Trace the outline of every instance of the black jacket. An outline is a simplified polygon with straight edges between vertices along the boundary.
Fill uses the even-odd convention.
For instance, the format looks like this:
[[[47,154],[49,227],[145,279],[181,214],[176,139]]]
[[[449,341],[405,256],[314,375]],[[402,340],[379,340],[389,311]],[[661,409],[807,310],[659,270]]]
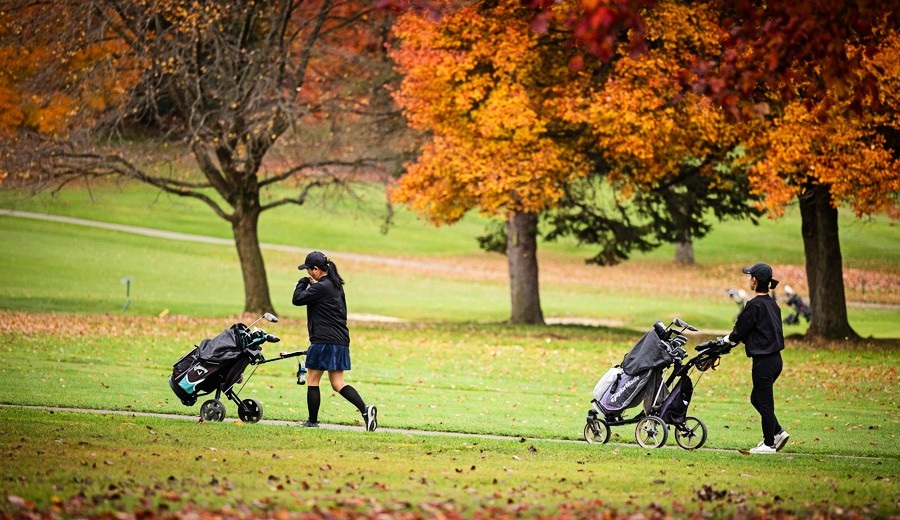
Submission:
[[[777,353],[784,349],[784,342],[780,307],[774,298],[767,294],[760,294],[747,302],[744,308],[738,316],[733,330],[729,335],[729,340],[734,343],[744,342],[747,356],[750,357]]]
[[[349,330],[347,326],[347,310],[345,297],[343,289],[340,285],[336,285],[328,276],[324,276],[317,283],[311,284],[304,278],[297,285],[293,294],[292,302],[295,306],[307,306],[307,321],[310,343],[318,343],[344,345],[350,346]]]

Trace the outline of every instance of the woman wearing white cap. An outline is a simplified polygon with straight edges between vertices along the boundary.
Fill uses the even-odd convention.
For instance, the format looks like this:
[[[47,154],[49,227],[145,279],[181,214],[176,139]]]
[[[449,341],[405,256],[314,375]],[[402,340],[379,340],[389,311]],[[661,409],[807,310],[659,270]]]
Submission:
[[[773,454],[785,447],[790,435],[781,427],[775,414],[773,387],[781,372],[783,365],[781,352],[784,348],[784,341],[780,308],[769,292],[777,286],[779,280],[774,280],[771,267],[764,263],[758,263],[750,267],[743,268],[742,273],[750,275],[749,286],[756,295],[746,303],[744,308],[738,316],[733,331],[724,339],[732,343],[744,343],[746,355],[752,359],[752,377],[753,387],[750,398],[751,403],[761,416],[763,439],[757,446],[748,450],[753,454]]]
[[[332,388],[356,407],[362,415],[367,431],[374,431],[377,427],[377,410],[375,406],[367,406],[356,390],[344,382],[343,373],[351,368],[349,330],[347,326],[347,307],[343,287],[344,281],[339,274],[336,265],[321,252],[313,251],[307,255],[305,261],[298,269],[307,271],[308,275],[297,282],[292,299],[294,306],[307,306],[307,320],[310,344],[306,357],[306,367],[308,371],[307,401],[309,416],[303,427],[318,427],[318,413],[321,401],[319,385],[322,375],[327,371]]]

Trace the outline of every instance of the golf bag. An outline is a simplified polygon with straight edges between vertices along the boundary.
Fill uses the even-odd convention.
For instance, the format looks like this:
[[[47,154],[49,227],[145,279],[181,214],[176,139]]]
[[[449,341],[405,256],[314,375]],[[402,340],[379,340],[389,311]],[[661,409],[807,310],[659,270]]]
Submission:
[[[735,346],[720,338],[697,345],[698,354],[688,360],[688,352],[683,348],[687,341],[684,330],[697,331],[694,327],[677,318],[667,327],[656,321],[652,331],[646,334],[625,357],[621,365],[609,370],[596,385],[584,427],[584,439],[590,443],[606,443],[610,438],[610,427],[635,423],[635,438],[640,446],[657,448],[665,444],[670,427],[674,432],[676,442],[684,449],[692,450],[701,447],[707,439],[707,426],[698,417],[688,415],[695,386],[689,374],[694,369],[702,373],[717,366],[721,357],[729,352]],[[623,411],[637,406],[643,398],[643,409],[631,418],[623,417]],[[664,374],[670,366],[672,369],[664,379]]]
[[[794,290],[790,286],[786,286],[785,291],[789,297],[787,304],[793,310],[782,322],[788,325],[797,325],[801,316],[805,319],[807,323],[811,321],[812,314],[812,310]]]
[[[657,389],[661,389],[662,369],[671,365],[675,358],[667,345],[655,329],[645,334],[625,356],[621,365],[610,370],[596,385],[594,398],[601,411],[608,415],[616,415],[637,405],[642,399],[646,402],[647,413],[656,396]],[[605,389],[602,387],[609,382]]]
[[[682,375],[662,404],[659,411],[659,417],[665,422],[669,424],[682,424],[686,419],[688,410],[693,392],[693,383],[690,377],[686,375]]]
[[[244,371],[250,363],[261,359],[261,344],[266,341],[265,334],[256,338],[244,323],[236,323],[215,337],[206,339],[175,363],[170,381],[170,387],[186,407],[195,404],[198,396],[208,394],[217,390],[226,391],[241,379]]]

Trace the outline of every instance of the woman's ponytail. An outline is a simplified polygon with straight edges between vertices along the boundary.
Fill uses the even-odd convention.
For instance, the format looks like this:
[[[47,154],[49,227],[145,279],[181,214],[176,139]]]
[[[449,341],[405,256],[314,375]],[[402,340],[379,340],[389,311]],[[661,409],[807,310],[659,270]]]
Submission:
[[[339,273],[336,265],[330,260],[326,260],[326,270],[330,278],[334,281],[338,283],[343,286],[345,282],[342,278]]]

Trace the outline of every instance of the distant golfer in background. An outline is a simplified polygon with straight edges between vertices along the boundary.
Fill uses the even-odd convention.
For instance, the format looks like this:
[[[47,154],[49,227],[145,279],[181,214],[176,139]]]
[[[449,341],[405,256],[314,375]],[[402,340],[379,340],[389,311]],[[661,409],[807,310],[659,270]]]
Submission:
[[[747,302],[738,316],[733,331],[724,339],[732,343],[744,343],[747,356],[752,359],[752,382],[753,386],[750,398],[751,403],[761,416],[763,439],[757,446],[748,451],[753,454],[774,454],[785,446],[790,436],[780,425],[775,414],[773,387],[781,372],[783,365],[781,352],[784,348],[784,341],[780,308],[769,292],[777,286],[778,280],[773,280],[773,272],[770,266],[764,263],[758,263],[750,267],[743,268],[742,272],[749,275],[749,287],[756,295]]]
[[[306,365],[308,372],[307,401],[309,416],[303,427],[318,427],[318,413],[321,401],[319,384],[323,373],[327,371],[332,388],[356,407],[362,415],[367,432],[377,429],[377,411],[375,406],[367,406],[356,390],[344,382],[344,370],[351,370],[349,330],[347,326],[347,305],[343,287],[344,281],[339,274],[336,265],[321,252],[313,251],[307,255],[305,261],[298,269],[307,271],[308,275],[298,281],[293,294],[292,303],[296,306],[306,306],[309,338],[310,344],[306,357]]]

